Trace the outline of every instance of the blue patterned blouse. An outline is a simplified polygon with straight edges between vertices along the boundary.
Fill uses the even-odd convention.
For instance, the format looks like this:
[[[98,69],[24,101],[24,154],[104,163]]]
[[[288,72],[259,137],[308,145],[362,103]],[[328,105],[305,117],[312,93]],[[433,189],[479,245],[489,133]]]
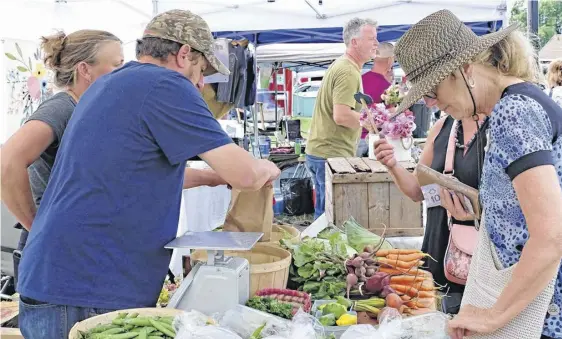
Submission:
[[[486,211],[485,220],[492,241],[497,249],[498,255],[505,268],[511,266],[519,261],[522,249],[529,236],[526,222],[511,181],[522,172],[541,165],[554,165],[558,175],[560,185],[562,186],[562,109],[535,85],[528,83],[521,83],[507,87],[493,111],[488,132],[488,146],[483,167],[481,189],[482,203]],[[562,318],[560,310],[562,309],[562,268],[559,269],[553,301],[545,320],[544,335],[554,338],[562,338]],[[562,206],[552,206],[552,208],[562,208]]]

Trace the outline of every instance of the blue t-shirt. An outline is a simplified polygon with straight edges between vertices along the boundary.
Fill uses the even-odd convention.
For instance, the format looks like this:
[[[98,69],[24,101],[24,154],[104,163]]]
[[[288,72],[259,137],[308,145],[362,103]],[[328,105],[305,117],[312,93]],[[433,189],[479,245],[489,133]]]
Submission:
[[[553,165],[558,176],[558,183],[562,186],[562,109],[536,86],[530,83],[519,83],[506,88],[501,99],[496,105],[490,120],[488,144],[482,175],[481,193],[483,205],[486,211],[485,223],[500,260],[504,267],[510,267],[519,261],[522,251],[529,237],[528,227],[514,188],[512,182],[518,175],[532,168],[544,165]],[[553,338],[562,338],[562,312],[546,313],[543,334]],[[551,308],[562,310],[562,266],[558,273]],[[550,206],[555,209],[561,206]]]
[[[172,253],[163,247],[176,236],[185,167],[187,159],[232,142],[213,117],[202,97],[191,82],[179,73],[156,65],[130,62],[123,67],[97,80],[81,98],[66,129],[45,194],[33,224],[20,266],[18,290],[22,296],[49,303],[72,306],[115,309],[154,306],[159,296]]]

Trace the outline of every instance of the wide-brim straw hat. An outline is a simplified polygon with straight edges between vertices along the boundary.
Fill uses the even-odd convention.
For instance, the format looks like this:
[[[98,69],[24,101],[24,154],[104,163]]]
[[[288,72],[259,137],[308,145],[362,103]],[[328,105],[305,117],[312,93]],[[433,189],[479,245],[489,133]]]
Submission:
[[[394,52],[395,56],[405,73],[411,87],[396,111],[396,115],[403,112],[432,90],[443,80],[461,66],[469,62],[476,56],[502,40],[517,28],[516,23],[502,30],[479,37],[449,10],[441,10],[426,17],[414,25],[400,38],[395,47]]]

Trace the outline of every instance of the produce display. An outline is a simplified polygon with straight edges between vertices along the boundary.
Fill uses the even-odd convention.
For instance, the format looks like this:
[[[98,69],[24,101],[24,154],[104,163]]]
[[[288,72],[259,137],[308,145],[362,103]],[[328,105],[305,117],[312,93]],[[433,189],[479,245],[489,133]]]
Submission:
[[[157,307],[166,307],[170,300],[173,294],[177,289],[179,286],[181,281],[179,277],[176,277],[175,281],[173,282],[167,279],[164,283],[160,294],[157,303]]]
[[[420,268],[424,263],[423,259],[428,258],[428,255],[417,250],[407,249],[394,249],[373,251],[369,248],[365,248],[363,252],[345,262],[347,272],[346,283],[347,295],[363,296],[378,296],[386,299],[386,306],[397,309],[400,313],[417,314],[433,310],[436,296],[435,290],[437,289],[430,273]],[[374,315],[379,312],[366,311]]]
[[[311,308],[311,299],[310,295],[304,292],[285,289],[276,289],[273,288],[269,289],[264,289],[257,292],[255,296],[268,297],[273,298],[278,300],[278,302],[291,304],[293,308],[293,315],[297,313],[299,309],[304,309],[302,310],[306,312],[310,312]]]
[[[394,249],[384,238],[365,229],[351,217],[341,229],[333,225],[319,234],[316,238],[305,238],[300,243],[292,244],[289,240],[281,243],[292,252],[294,261],[290,271],[291,281],[295,283],[294,288],[311,294],[313,300],[332,300],[328,311],[322,313],[320,317],[314,314],[324,326],[335,326],[340,317],[349,310],[357,312],[364,312],[374,320],[395,315],[416,315],[434,311],[437,297],[435,284],[430,273],[422,268],[427,260],[435,260],[428,255],[416,249]],[[332,312],[332,308],[337,310],[339,306],[344,306],[344,312]]]
[[[247,301],[246,306],[250,307],[254,309],[278,316],[285,319],[292,319],[293,315],[293,305],[289,303],[282,302],[277,299],[269,297],[254,296]]]
[[[239,339],[292,338],[306,329],[310,334],[301,338],[328,338],[337,338],[344,332],[353,333],[356,324],[378,324],[383,327],[394,321],[405,321],[412,317],[436,311],[437,288],[430,272],[423,269],[426,262],[433,259],[427,254],[415,249],[394,249],[383,237],[368,231],[351,218],[339,228],[333,225],[318,234],[317,238],[307,238],[296,240],[284,236],[279,245],[291,251],[292,261],[289,272],[290,282],[289,289],[266,288],[259,291],[243,305],[219,319],[211,320],[205,315],[193,311],[181,314],[175,318],[162,316],[143,316],[136,313],[121,313],[107,324],[100,324],[86,331],[80,332],[80,339],[156,339],[201,337]],[[157,306],[165,307],[181,282],[165,281]],[[417,322],[408,322],[415,325],[409,331],[415,334]]]
[[[382,237],[365,229],[365,228],[356,222],[354,218],[351,218],[342,224],[343,228],[345,229],[345,234],[349,245],[354,248],[357,252],[362,251],[366,248],[391,249],[393,248],[391,244]]]
[[[293,244],[289,241],[282,241],[283,245],[291,251],[293,258],[293,264],[290,268],[290,279],[298,285],[298,289],[303,291],[312,295],[312,300],[331,299],[339,295],[344,295],[345,289],[345,278],[346,272],[345,268],[342,264],[346,259],[349,253],[356,253],[347,243],[339,232],[329,235],[328,239],[316,238],[310,238],[304,239],[299,243]]]
[[[138,313],[120,313],[116,318],[112,320],[111,324],[101,324],[93,328],[86,332],[80,332],[80,339],[129,339],[133,338],[140,339],[159,339],[174,338],[176,333],[172,325],[173,321],[173,317],[140,317]]]
[[[324,304],[320,305],[317,310],[318,312],[317,318],[323,326],[349,326],[357,324],[357,315],[348,313],[348,307],[339,302],[331,302]]]

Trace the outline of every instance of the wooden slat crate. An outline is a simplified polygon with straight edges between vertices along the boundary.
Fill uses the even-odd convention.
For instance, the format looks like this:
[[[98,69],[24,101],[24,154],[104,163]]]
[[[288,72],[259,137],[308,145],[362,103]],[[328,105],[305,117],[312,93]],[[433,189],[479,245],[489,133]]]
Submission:
[[[404,236],[423,236],[424,231],[423,227],[422,206],[421,202],[414,202],[404,195],[393,182],[391,176],[384,165],[377,161],[366,158],[329,158],[326,163],[326,189],[325,211],[328,221],[340,226],[351,216],[359,223],[374,233],[381,235],[384,229],[383,224],[387,226],[385,236],[389,237]],[[416,164],[412,162],[399,163],[412,172]]]

